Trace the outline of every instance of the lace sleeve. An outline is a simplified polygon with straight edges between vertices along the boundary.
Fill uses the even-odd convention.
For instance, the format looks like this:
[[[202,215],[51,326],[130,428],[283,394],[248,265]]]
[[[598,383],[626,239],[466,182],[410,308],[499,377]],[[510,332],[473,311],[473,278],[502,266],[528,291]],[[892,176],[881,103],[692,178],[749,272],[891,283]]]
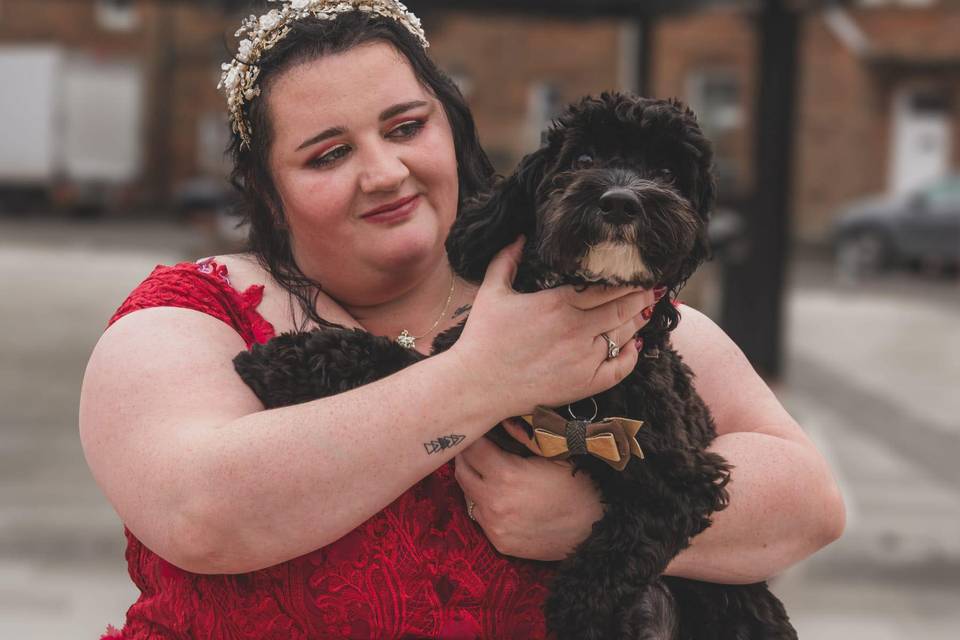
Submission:
[[[211,258],[195,262],[184,262],[172,266],[158,265],[143,282],[136,287],[109,320],[108,326],[128,314],[138,310],[157,307],[176,307],[196,310],[219,319],[233,328],[244,340],[248,348],[254,343],[265,342],[273,336],[273,327],[255,310],[262,299],[264,287],[260,285],[252,285],[242,293],[235,290],[230,284],[226,266],[217,264]]]

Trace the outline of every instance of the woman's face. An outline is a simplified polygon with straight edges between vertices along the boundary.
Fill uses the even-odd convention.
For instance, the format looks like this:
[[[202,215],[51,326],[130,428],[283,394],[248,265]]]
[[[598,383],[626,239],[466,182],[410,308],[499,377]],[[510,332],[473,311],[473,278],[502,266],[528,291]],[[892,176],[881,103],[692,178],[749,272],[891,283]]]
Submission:
[[[275,81],[266,99],[275,138],[269,156],[270,169],[281,199],[296,261],[305,274],[321,282],[326,292],[343,303],[362,305],[384,302],[402,286],[412,286],[441,263],[444,241],[457,212],[458,194],[457,165],[452,134],[442,106],[416,78],[407,60],[390,45],[378,41],[292,67]]]

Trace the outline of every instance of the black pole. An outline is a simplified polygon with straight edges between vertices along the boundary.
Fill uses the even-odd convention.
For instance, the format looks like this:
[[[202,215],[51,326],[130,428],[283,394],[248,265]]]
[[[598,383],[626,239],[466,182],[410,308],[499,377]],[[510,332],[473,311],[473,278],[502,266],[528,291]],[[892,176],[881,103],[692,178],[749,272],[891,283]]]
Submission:
[[[757,22],[759,34],[759,89],[757,101],[754,153],[756,189],[746,212],[746,251],[743,257],[726,265],[723,278],[723,302],[720,323],[760,373],[769,378],[777,378],[782,370],[782,313],[788,249],[791,191],[791,183],[799,26],[799,13],[788,8],[786,0],[764,0]]]
[[[638,22],[639,40],[637,68],[639,76],[637,84],[638,94],[642,96],[653,96],[653,86],[652,65],[653,57],[653,39],[655,30],[656,20],[653,14],[648,14],[639,18]]]

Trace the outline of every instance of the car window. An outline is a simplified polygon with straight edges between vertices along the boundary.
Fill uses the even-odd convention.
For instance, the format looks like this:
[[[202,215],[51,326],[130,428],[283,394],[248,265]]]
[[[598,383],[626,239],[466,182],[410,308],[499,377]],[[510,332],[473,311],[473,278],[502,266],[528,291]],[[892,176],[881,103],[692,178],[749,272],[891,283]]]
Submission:
[[[929,189],[926,194],[930,209],[934,211],[960,210],[960,180],[956,179],[952,179],[938,183]]]

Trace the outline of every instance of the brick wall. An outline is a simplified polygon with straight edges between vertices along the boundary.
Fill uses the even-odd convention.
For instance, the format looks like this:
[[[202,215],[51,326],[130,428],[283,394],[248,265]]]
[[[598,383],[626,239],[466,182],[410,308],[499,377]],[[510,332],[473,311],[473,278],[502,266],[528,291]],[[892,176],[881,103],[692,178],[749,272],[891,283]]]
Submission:
[[[469,79],[470,88],[468,100],[476,120],[482,143],[501,172],[510,171],[521,156],[535,149],[539,139],[527,129],[529,91],[533,82],[546,81],[557,88],[559,103],[565,104],[585,95],[618,88],[619,22],[612,20],[579,21],[476,14],[456,14],[451,12],[437,15],[426,26],[431,43],[430,54],[441,68]]]
[[[889,178],[892,95],[907,83],[929,80],[950,88],[954,96],[955,123],[954,166],[960,165],[960,70],[941,62],[960,59],[960,8],[942,5],[924,11],[889,8],[856,11],[852,14],[870,38],[892,54],[940,63],[934,70],[873,68],[856,57],[827,29],[820,14],[807,15],[801,36],[799,93],[793,202],[794,234],[802,239],[822,239],[836,210],[849,200],[885,190]],[[0,43],[57,42],[66,47],[103,56],[139,60],[148,85],[143,192],[145,201],[164,197],[174,185],[200,172],[199,123],[224,118],[223,98],[215,89],[226,41],[232,45],[239,15],[225,16],[203,5],[137,0],[142,19],[132,32],[105,31],[95,20],[93,0],[0,0]],[[540,82],[553,86],[560,106],[590,93],[618,87],[621,80],[623,24],[616,20],[567,20],[437,10],[426,17],[431,56],[448,71],[465,82],[482,141],[501,172],[506,172],[538,143],[530,121],[531,87]],[[716,10],[661,18],[654,33],[653,95],[688,100],[690,74],[713,69],[731,73],[738,81],[742,116],[739,126],[714,141],[720,153],[731,159],[736,179],[723,197],[735,201],[751,193],[756,39],[749,14]]]
[[[837,208],[851,199],[884,190],[887,180],[889,111],[885,93],[873,79],[868,69],[828,30],[819,16],[811,16],[803,23],[804,35],[800,54],[799,103],[797,107],[797,126],[793,194],[793,236],[813,241],[825,236]]]
[[[891,55],[913,63],[902,66],[874,65],[842,44],[817,14],[805,19],[801,59],[800,95],[794,192],[794,237],[819,243],[827,238],[833,218],[849,201],[886,192],[890,188],[893,147],[893,101],[897,92],[905,87],[926,83],[945,88],[953,94],[953,168],[960,166],[957,150],[960,145],[960,39],[960,10],[947,6],[923,11],[896,9],[854,11],[851,15],[867,37],[876,53],[886,57]],[[953,59],[953,66],[939,64]],[[935,62],[931,70],[923,62]]]
[[[223,101],[216,89],[219,65],[226,55],[223,45],[225,35],[235,30],[239,20],[235,17],[225,18],[220,12],[209,7],[158,0],[137,0],[138,21],[130,31],[106,29],[97,19],[94,0],[0,0],[0,44],[57,43],[69,52],[82,53],[105,59],[132,61],[139,65],[144,78],[146,107],[143,116],[143,174],[136,188],[137,198],[145,207],[151,208],[162,202],[181,181],[198,174],[197,132],[200,120],[208,113],[224,113]]]
[[[733,74],[741,87],[740,98],[743,124],[720,139],[712,140],[717,152],[733,159],[736,178],[731,186],[734,192],[721,194],[725,198],[736,201],[752,190],[753,168],[751,162],[755,92],[753,62],[755,58],[756,39],[748,18],[739,12],[717,10],[694,14],[680,15],[662,19],[655,30],[652,74],[653,78],[653,95],[660,97],[676,97],[689,102],[688,83],[692,73],[713,70]]]

